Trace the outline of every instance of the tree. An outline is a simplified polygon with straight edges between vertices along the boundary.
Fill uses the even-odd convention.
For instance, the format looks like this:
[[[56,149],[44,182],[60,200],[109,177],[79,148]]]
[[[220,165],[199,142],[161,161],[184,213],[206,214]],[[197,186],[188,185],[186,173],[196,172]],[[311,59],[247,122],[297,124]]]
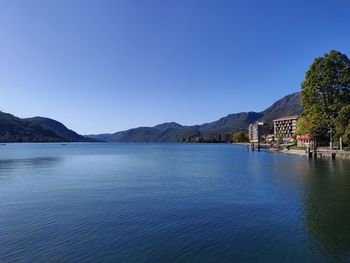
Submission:
[[[303,115],[298,118],[296,128],[296,133],[297,135],[301,135],[308,134],[308,132],[311,128],[311,124],[309,120],[308,121],[307,116],[303,116]]]
[[[249,141],[249,139],[247,135],[242,131],[241,130],[240,132],[233,134],[232,138],[233,142],[238,143],[250,142]]]
[[[332,50],[330,53],[326,54],[322,57],[316,58],[308,71],[307,71],[305,79],[301,85],[302,89],[301,94],[301,103],[304,109],[303,117],[308,123],[305,131],[313,137],[320,136],[326,138],[330,126],[335,129],[336,119],[340,110],[345,106],[350,104],[350,61],[347,56],[337,51]]]
[[[344,142],[346,143],[350,143],[350,105],[346,105],[348,106],[344,106],[340,111],[336,120],[336,132],[339,137],[342,136]]]

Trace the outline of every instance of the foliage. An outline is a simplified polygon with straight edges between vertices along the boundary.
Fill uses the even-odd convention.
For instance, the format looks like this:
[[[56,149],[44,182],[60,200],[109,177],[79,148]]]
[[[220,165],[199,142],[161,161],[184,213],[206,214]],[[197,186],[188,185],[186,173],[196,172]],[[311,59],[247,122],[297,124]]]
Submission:
[[[296,130],[296,134],[299,135],[307,134],[310,129],[310,122],[308,121],[306,116],[302,116],[298,118],[297,123]]]
[[[0,111],[0,142],[44,142],[77,141],[93,141],[92,139],[86,138],[68,129],[62,124],[54,120],[38,117],[33,118],[21,119],[10,114],[6,113]]]
[[[302,84],[301,103],[304,109],[303,117],[305,118],[301,122],[307,120],[309,124],[304,126],[304,132],[309,134],[313,137],[320,136],[326,137],[330,126],[335,127],[335,120],[338,115],[338,112],[346,105],[350,104],[350,61],[347,56],[337,51],[332,51],[323,57],[316,58],[307,73],[305,79]]]
[[[349,143],[350,141],[350,105],[346,105],[348,106],[344,106],[340,111],[336,120],[336,132],[339,137],[342,136],[343,140],[345,143]]]
[[[314,131],[314,138],[315,136],[319,136],[324,133],[324,138],[320,138],[324,141],[327,141],[326,134],[328,134],[329,126],[324,115],[320,114],[313,114],[305,115],[307,114],[303,114],[298,118],[297,122],[296,131],[296,135],[304,135],[308,134],[310,135],[313,133],[309,131]]]
[[[232,139],[232,141],[236,143],[240,143],[249,142],[249,139],[245,132],[241,131],[240,132],[233,134]]]

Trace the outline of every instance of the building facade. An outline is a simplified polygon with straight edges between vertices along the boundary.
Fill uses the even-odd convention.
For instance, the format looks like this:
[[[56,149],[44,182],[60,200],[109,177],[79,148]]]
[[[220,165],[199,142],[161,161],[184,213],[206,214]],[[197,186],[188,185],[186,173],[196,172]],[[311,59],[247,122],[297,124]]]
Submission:
[[[308,146],[310,145],[311,141],[311,139],[309,135],[297,135],[296,138],[297,142],[297,146],[301,147]]]
[[[252,143],[256,143],[261,142],[263,137],[269,135],[270,133],[270,126],[267,124],[263,122],[258,122],[250,124],[248,129],[249,141]]]
[[[295,137],[296,133],[296,129],[298,116],[294,115],[295,116],[289,116],[283,117],[273,120],[274,130],[274,134],[275,138],[279,138],[284,140],[293,140]]]

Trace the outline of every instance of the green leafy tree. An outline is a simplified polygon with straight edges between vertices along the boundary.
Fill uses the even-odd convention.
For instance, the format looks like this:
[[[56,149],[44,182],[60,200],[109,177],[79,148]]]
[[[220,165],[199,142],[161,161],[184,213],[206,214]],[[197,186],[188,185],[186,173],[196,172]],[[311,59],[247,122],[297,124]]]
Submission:
[[[301,99],[301,103],[304,109],[303,118],[308,121],[308,125],[304,125],[305,131],[313,137],[327,137],[328,131],[330,126],[335,127],[337,117],[340,110],[346,105],[350,104],[350,61],[347,56],[337,51],[331,51],[331,52],[315,59],[309,70],[307,71],[305,79],[302,83]]]
[[[350,105],[346,105],[348,106],[344,106],[340,111],[336,120],[336,131],[338,137],[342,136],[344,142],[346,143],[350,143]]]
[[[308,133],[308,132],[311,128],[310,122],[307,118],[307,116],[302,116],[297,119],[296,133],[298,135],[303,135]]]
[[[233,134],[232,138],[233,142],[238,143],[250,142],[249,141],[249,139],[247,135],[242,131],[239,132],[234,134]]]

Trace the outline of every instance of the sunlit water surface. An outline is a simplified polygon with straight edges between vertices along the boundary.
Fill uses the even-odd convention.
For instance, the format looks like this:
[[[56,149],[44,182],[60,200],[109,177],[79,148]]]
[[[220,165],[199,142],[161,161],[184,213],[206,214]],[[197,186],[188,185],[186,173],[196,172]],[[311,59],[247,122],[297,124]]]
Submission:
[[[78,143],[65,145],[57,144],[9,144],[0,147],[0,262],[232,262],[350,262],[350,161],[324,160],[311,161],[306,158],[265,152],[248,152],[246,147],[221,144],[176,144]]]

